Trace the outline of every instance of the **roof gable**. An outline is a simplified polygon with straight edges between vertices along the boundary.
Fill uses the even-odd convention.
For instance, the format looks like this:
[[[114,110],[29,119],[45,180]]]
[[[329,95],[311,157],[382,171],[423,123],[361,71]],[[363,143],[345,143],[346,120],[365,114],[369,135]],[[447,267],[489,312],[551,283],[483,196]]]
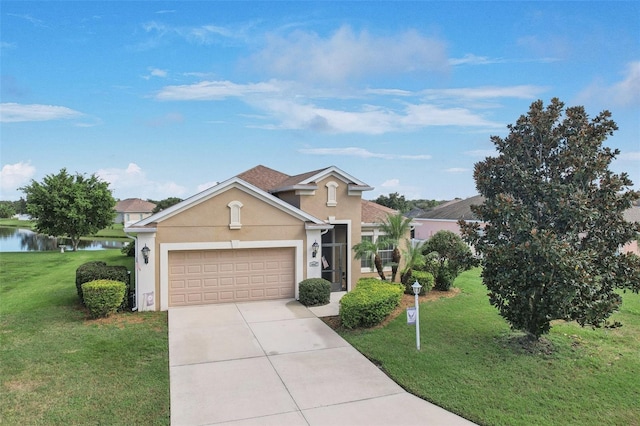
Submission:
[[[210,199],[221,193],[233,188],[239,189],[266,203],[279,209],[303,221],[307,221],[317,225],[324,225],[323,221],[285,202],[263,190],[237,177],[235,177],[210,188],[183,201],[149,217],[134,224],[133,227],[137,228],[146,226],[153,223],[161,222],[205,201]]]
[[[281,183],[290,178],[290,176],[270,168],[260,165],[259,165],[236,176],[237,177],[252,185],[256,186],[264,191],[269,192],[281,185]]]

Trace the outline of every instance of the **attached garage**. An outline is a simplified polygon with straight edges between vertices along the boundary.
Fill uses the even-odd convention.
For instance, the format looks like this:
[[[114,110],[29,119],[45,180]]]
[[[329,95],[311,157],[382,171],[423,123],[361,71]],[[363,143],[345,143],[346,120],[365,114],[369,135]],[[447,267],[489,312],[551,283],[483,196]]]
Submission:
[[[168,272],[169,306],[197,305],[288,298],[295,298],[295,249],[291,247],[239,249],[186,250],[168,251]]]

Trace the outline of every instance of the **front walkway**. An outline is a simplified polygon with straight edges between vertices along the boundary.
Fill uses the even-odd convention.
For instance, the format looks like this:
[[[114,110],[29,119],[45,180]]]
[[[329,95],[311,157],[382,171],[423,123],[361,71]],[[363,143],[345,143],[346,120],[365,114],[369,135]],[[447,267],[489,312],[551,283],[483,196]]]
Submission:
[[[272,301],[173,308],[169,312],[171,425],[231,424],[238,425],[467,425],[473,424],[406,392],[350,345],[309,310],[294,300]]]

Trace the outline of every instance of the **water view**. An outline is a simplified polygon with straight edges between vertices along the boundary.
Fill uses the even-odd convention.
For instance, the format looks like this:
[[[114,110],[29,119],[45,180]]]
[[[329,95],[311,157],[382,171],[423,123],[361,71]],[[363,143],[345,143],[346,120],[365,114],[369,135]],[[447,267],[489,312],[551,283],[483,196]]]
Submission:
[[[59,239],[36,233],[28,229],[9,227],[0,227],[0,252],[48,251],[60,250],[59,243],[65,246],[65,250],[72,250],[72,245],[70,240],[66,239]],[[121,241],[95,240],[81,240],[78,246],[78,250],[90,250],[119,249],[123,247],[125,242]]]

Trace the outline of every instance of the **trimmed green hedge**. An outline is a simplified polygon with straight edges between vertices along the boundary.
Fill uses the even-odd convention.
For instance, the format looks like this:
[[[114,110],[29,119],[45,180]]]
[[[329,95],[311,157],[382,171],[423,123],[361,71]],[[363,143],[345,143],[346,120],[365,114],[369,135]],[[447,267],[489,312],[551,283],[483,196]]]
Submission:
[[[370,327],[378,324],[392,312],[399,304],[405,287],[400,284],[387,282],[372,278],[363,278],[358,281],[356,289],[344,295],[340,301],[340,309],[339,313],[343,326],[350,329],[358,327]]]
[[[121,282],[126,284],[125,294],[128,294],[129,288],[129,272],[125,266],[119,265],[114,265],[110,266],[101,261],[92,261],[84,264],[77,268],[76,273],[76,282],[77,292],[81,302],[86,306],[83,294],[82,285],[85,283],[98,280],[112,280]],[[125,297],[119,309],[124,310],[128,308],[128,298]]]
[[[306,306],[319,306],[328,304],[330,301],[331,283],[325,279],[319,278],[310,278],[300,282],[299,287],[299,302]]]
[[[422,286],[419,295],[423,295],[430,291],[433,288],[435,280],[433,275],[429,272],[421,271],[413,271],[411,277],[409,281],[405,287],[405,294],[414,294],[412,286],[416,281]]]
[[[84,296],[85,304],[89,311],[92,318],[106,317],[116,312],[123,301],[125,295],[126,285],[122,282],[111,280],[97,280],[82,284],[82,289]]]

